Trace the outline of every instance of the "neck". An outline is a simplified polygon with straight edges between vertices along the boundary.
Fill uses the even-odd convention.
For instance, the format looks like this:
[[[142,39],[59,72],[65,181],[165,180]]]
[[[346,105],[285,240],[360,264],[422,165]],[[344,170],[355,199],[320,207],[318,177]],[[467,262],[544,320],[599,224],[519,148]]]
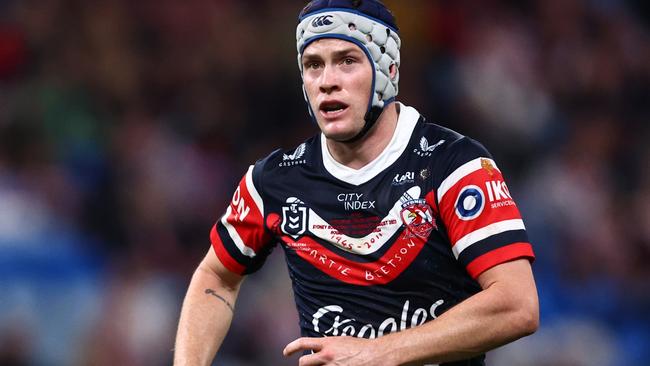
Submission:
[[[399,112],[397,103],[393,102],[386,107],[379,117],[375,124],[367,133],[364,137],[357,141],[351,143],[334,141],[330,139],[326,139],[328,149],[333,158],[340,163],[352,169],[359,169],[376,159],[387,146],[393,137],[397,123]]]

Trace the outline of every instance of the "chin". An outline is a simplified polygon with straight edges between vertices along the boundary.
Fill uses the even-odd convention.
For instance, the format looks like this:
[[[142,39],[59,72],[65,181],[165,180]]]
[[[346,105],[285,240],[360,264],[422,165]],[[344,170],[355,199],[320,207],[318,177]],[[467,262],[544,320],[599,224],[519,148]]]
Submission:
[[[326,138],[336,141],[344,141],[356,136],[360,129],[349,129],[349,122],[341,122],[329,122],[319,123],[320,130]]]
[[[330,134],[323,132],[323,133],[327,139],[334,141],[340,142],[344,142],[352,138],[357,134],[353,133],[344,133]]]
[[[355,131],[351,131],[347,129],[329,128],[321,128],[323,135],[328,139],[336,141],[344,141],[349,139],[355,136],[357,132]],[[329,126],[332,127],[334,126]]]

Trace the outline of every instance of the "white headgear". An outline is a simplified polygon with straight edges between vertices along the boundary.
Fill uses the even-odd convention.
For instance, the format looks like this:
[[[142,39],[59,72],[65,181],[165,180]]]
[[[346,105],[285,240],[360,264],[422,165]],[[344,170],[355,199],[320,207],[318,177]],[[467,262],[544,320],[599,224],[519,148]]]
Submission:
[[[320,1],[323,6],[319,7],[306,8],[301,15],[296,32],[298,59],[298,64],[302,75],[303,68],[301,60],[304,49],[313,41],[324,38],[335,38],[353,42],[361,48],[374,66],[371,95],[366,116],[366,125],[360,134],[350,140],[355,140],[363,136],[376,121],[386,105],[392,102],[398,93],[398,89],[401,41],[398,34],[398,30],[390,13],[379,1],[366,1],[375,7],[361,6],[356,8],[338,7],[328,7]],[[376,11],[376,6],[380,6],[382,11],[375,14],[369,14],[368,7]],[[391,80],[390,71],[393,64],[396,68],[396,76]],[[308,105],[310,114],[315,118],[305,91],[305,99]],[[378,19],[382,16],[386,19]]]

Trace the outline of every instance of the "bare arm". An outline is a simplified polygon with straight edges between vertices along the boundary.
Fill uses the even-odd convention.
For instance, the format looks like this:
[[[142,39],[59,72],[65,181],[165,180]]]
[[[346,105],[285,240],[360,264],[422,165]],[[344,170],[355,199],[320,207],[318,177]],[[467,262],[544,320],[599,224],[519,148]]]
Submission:
[[[429,363],[440,363],[470,358],[534,332],[538,326],[538,305],[537,292],[529,262],[523,259],[499,265],[488,270],[479,276],[478,280],[483,290],[452,308],[436,319],[421,326],[385,336],[374,340],[369,340],[345,337],[311,338],[301,338],[289,344],[285,349],[284,354],[289,355],[299,350],[312,349],[317,353],[301,357],[300,365],[401,365]]]
[[[211,248],[196,270],[193,276],[183,303],[176,339],[174,359],[174,365],[178,366],[193,365],[210,365],[228,330],[232,319],[236,300],[243,277],[235,274],[226,269]]]
[[[425,360],[438,363],[470,358],[535,332],[538,326],[538,302],[537,293],[529,262],[523,259],[499,265],[488,270],[479,276],[478,280],[483,290],[419,329],[414,327],[412,334],[401,337],[387,337],[386,342],[398,350],[396,364],[406,364],[412,360]]]

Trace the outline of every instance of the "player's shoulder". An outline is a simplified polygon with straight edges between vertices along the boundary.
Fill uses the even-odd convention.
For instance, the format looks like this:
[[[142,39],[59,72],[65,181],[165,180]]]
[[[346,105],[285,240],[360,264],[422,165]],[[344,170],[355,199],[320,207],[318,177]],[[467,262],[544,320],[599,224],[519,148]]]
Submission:
[[[314,136],[297,145],[284,149],[277,149],[255,163],[253,175],[281,175],[287,170],[298,168],[311,165],[315,159],[319,156],[319,149],[318,136]]]
[[[421,126],[422,136],[420,140],[421,149],[425,149],[428,144],[430,149],[431,144],[438,144],[438,156],[443,159],[464,160],[479,157],[489,157],[489,153],[482,143],[472,138],[447,127],[442,126],[434,123],[426,122]]]
[[[474,167],[475,165],[488,164],[495,166],[491,154],[481,143],[474,139],[449,128],[433,123],[423,123],[420,128],[420,133],[422,137],[414,136],[421,139],[415,149],[419,155],[428,155],[423,151],[432,150],[428,154],[434,172],[438,172],[433,177],[434,184],[439,184],[454,172],[464,167]]]

